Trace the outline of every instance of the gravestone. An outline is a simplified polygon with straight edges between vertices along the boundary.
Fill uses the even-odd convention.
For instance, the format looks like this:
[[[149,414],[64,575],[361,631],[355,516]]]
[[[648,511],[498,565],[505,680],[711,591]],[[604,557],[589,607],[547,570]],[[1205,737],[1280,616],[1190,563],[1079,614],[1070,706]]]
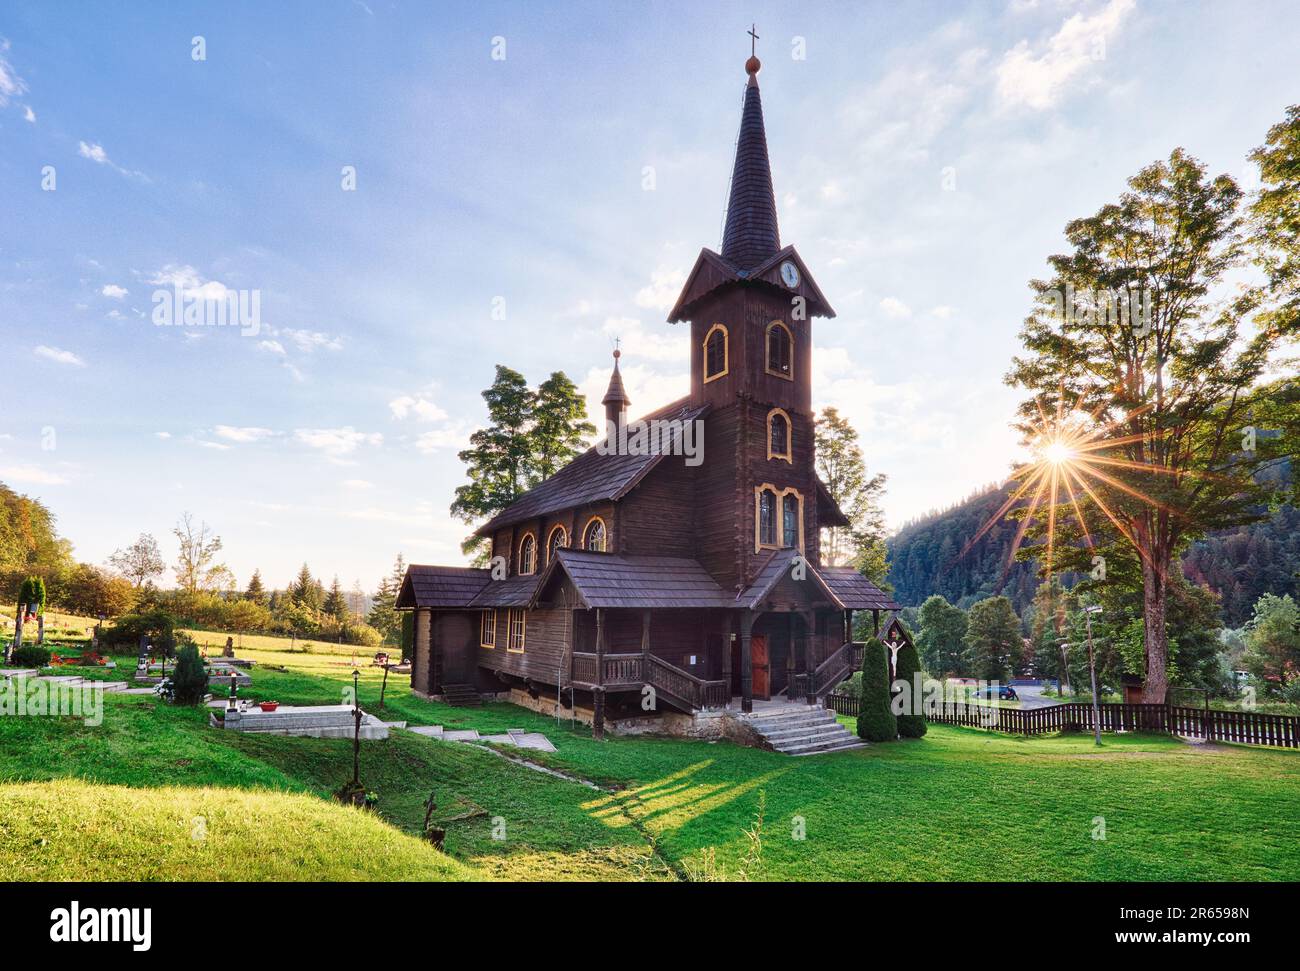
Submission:
[[[233,658],[235,655],[234,650],[233,637],[228,636],[223,652],[223,657],[228,658]]]

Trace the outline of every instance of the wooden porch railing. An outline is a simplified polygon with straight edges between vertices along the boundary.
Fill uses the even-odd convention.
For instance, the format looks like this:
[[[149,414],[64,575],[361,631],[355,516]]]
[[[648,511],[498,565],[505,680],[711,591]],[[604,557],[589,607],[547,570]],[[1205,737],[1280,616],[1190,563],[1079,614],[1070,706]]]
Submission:
[[[837,685],[861,666],[865,644],[860,642],[845,642],[819,665],[803,683],[805,695],[820,698],[824,697]]]
[[[600,684],[606,687],[617,687],[638,686],[645,683],[642,654],[607,654],[601,659],[597,654],[575,652],[572,656],[571,680],[575,683],[595,685]],[[598,677],[598,670],[603,676]]]
[[[645,656],[646,682],[675,702],[694,709],[717,708],[725,706],[729,700],[730,690],[725,681],[706,681],[650,653]]]

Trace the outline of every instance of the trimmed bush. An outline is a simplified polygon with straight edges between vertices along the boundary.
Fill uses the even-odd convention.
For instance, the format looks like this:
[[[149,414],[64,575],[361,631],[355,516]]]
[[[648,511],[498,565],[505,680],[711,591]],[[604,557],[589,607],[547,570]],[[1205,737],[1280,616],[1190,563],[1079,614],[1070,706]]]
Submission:
[[[898,650],[896,657],[896,681],[906,682],[909,687],[907,693],[910,703],[908,711],[897,716],[898,735],[903,738],[920,738],[926,734],[927,726],[922,707],[923,698],[915,693],[915,675],[920,672],[920,664],[918,652],[911,643],[905,641]]]
[[[857,724],[857,735],[864,740],[874,742],[894,740],[897,736],[897,721],[890,708],[887,649],[877,639],[866,643],[863,661],[861,706]]]
[[[192,643],[181,648],[178,654],[175,669],[171,676],[173,699],[176,704],[192,705],[200,703],[207,692],[208,676],[198,650]]]
[[[50,650],[34,644],[24,644],[23,646],[14,650],[11,655],[10,663],[18,667],[27,668],[42,668],[48,666],[52,655]]]

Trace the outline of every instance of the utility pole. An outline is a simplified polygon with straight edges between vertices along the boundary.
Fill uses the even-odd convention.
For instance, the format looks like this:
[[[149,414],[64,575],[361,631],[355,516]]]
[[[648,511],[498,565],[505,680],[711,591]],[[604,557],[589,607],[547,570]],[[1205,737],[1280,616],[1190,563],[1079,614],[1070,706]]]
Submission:
[[[1084,608],[1087,633],[1088,649],[1088,655],[1092,693],[1092,702],[1095,745],[1101,746],[1098,690],[1096,676],[1094,648],[1091,627],[1091,615],[1102,610],[1101,605],[1091,605]]]

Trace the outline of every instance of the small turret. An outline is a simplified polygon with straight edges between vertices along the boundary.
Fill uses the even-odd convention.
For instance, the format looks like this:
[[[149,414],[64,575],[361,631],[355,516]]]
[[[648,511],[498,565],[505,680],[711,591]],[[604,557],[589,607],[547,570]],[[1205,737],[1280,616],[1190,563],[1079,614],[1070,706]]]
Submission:
[[[614,368],[606,394],[602,400],[605,410],[607,424],[617,425],[626,423],[626,414],[630,401],[626,393],[619,368],[620,350],[613,350]]]

